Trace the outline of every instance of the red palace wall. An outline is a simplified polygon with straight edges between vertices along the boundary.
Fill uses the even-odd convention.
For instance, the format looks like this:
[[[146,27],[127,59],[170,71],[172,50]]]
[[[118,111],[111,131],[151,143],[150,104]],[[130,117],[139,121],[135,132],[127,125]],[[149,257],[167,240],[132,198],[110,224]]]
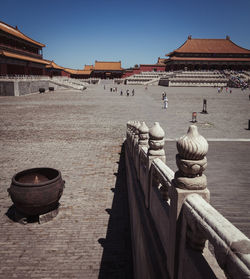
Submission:
[[[61,71],[61,76],[63,76],[70,77],[70,73],[63,71]]]
[[[7,75],[7,64],[1,64],[0,62],[0,75]]]
[[[63,70],[53,70],[49,69],[51,70],[46,70],[46,75],[51,77],[56,76],[63,76],[70,77],[70,73],[66,72]]]
[[[150,71],[148,72],[155,71],[165,71],[165,65],[140,65],[140,70],[144,72],[145,71]]]
[[[125,72],[122,77],[123,78],[125,78],[135,74],[139,74],[141,71],[141,69],[139,68],[135,68],[137,69],[134,69],[128,72]]]
[[[125,78],[131,76],[135,74],[140,74],[142,72],[146,72],[150,71],[148,72],[155,71],[165,71],[166,66],[164,65],[140,65],[140,67],[139,68],[135,68],[132,70],[128,72],[125,72],[122,77],[123,78]]]
[[[130,76],[133,75],[133,71],[129,72],[124,72],[124,75],[123,73],[122,78],[125,78]]]

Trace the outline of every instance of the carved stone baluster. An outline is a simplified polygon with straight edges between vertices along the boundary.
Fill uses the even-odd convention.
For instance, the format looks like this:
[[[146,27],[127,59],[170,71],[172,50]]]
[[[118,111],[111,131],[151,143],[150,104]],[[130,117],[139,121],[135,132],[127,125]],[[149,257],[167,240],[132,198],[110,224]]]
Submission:
[[[128,146],[131,154],[132,148],[132,121],[128,121],[127,124],[127,136]]]
[[[141,149],[145,147],[144,152],[146,152],[147,154],[149,135],[149,129],[145,123],[146,122],[142,122],[138,129],[139,133],[138,148],[138,156],[137,165],[138,173],[138,177],[141,183],[141,184],[145,184],[145,176],[141,175],[141,167],[144,171],[146,166],[144,157],[143,156],[142,158],[141,151],[142,153]],[[142,173],[143,174],[144,174],[143,170]],[[141,159],[143,158],[143,160]]]
[[[133,157],[135,158],[137,154],[138,150],[138,146],[139,134],[138,128],[140,124],[139,125],[138,121],[135,121],[134,123],[134,127],[133,132],[134,130],[133,145]]]
[[[206,139],[198,133],[198,129],[195,125],[191,125],[188,130],[187,134],[180,138],[177,142],[177,148],[179,153],[176,156],[176,162],[178,170],[175,175],[174,183],[176,187],[183,189],[194,190],[198,190],[205,189],[207,185],[207,181],[206,177],[203,173],[207,166],[207,160],[206,156],[208,149],[208,144]]]
[[[161,159],[165,164],[166,160],[164,148],[165,139],[164,138],[165,134],[164,131],[159,124],[159,122],[155,122],[152,128],[150,128],[149,133],[149,147],[147,155],[148,155],[148,161],[147,172],[149,177],[149,173],[152,161],[157,158]],[[148,197],[146,193],[145,196],[145,202],[147,207],[151,206],[150,205],[150,193],[153,189],[148,189]],[[152,179],[153,179],[152,185],[156,187],[158,187],[160,183],[157,177],[153,177]]]
[[[177,148],[179,153],[176,156],[176,163],[179,170],[175,173],[175,177],[173,181],[173,185],[178,188],[184,190],[179,190],[178,196],[182,195],[182,199],[178,202],[179,204],[183,202],[185,196],[186,196],[190,193],[194,193],[201,194],[207,201],[209,198],[209,191],[206,189],[207,185],[207,181],[206,177],[203,173],[207,166],[207,160],[206,155],[208,151],[208,143],[206,139],[198,133],[198,129],[195,125],[191,125],[188,130],[187,135],[182,136],[177,142]],[[196,250],[202,251],[204,247],[206,239],[199,230],[198,224],[192,223],[187,226],[186,242],[189,247]],[[180,208],[180,205],[177,206]]]
[[[128,144],[129,146],[130,144],[130,134],[131,132],[130,121],[127,122],[126,136]]]
[[[142,122],[142,123],[139,127],[139,146],[143,146],[148,147],[149,133],[149,129],[145,123],[146,122]]]
[[[165,156],[164,145],[165,141],[164,138],[165,134],[164,131],[159,124],[159,122],[155,122],[152,128],[150,128],[149,133],[149,147],[148,151],[149,161],[151,163],[153,159],[158,158],[159,158],[165,163],[166,158]]]
[[[133,156],[134,147],[134,143],[135,131],[135,121],[131,121],[131,146],[130,144],[131,148],[131,155]]]
[[[138,164],[139,162],[139,144],[138,146],[139,138],[139,130],[140,122],[138,121],[136,121],[134,127],[135,127],[134,129],[134,133],[133,150],[133,156],[135,165],[137,172],[137,177],[139,174]]]
[[[138,144],[139,138],[139,129],[140,125],[141,125],[139,121],[136,121],[134,127],[135,127],[134,134],[135,132],[134,138],[135,144]]]

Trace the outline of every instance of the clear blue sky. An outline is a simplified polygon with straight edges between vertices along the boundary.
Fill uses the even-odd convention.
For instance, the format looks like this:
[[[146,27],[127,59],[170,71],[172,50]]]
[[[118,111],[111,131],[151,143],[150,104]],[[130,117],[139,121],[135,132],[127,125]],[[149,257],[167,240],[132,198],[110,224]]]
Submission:
[[[158,57],[165,57],[165,54],[179,47],[187,39],[188,34],[195,38],[225,38],[228,34],[232,41],[241,46],[250,49],[250,0],[177,0],[173,1],[165,0],[70,0],[45,0],[41,1],[27,0],[2,0],[0,11],[0,20],[13,26],[17,25],[23,33],[40,42],[46,44],[44,51],[44,58],[54,61],[61,66],[73,68],[83,68],[85,64],[93,64],[95,60],[106,61],[121,61],[124,68],[133,66],[137,64],[144,64],[156,63]]]

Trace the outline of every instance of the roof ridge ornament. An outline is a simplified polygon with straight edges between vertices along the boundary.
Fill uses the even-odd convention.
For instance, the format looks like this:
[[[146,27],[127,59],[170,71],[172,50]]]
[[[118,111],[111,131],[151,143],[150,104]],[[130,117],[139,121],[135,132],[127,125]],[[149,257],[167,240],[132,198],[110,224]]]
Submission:
[[[192,35],[189,35],[188,38],[188,40],[191,40],[192,39]]]

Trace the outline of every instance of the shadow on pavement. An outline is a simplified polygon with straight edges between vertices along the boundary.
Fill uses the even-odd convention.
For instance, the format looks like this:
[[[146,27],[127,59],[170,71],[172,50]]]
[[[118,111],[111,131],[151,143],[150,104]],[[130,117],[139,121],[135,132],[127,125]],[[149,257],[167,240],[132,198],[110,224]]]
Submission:
[[[132,279],[133,277],[132,249],[131,245],[130,224],[129,216],[128,197],[126,180],[125,157],[124,149],[124,145],[122,145],[119,162],[118,173],[113,174],[117,176],[115,187],[110,190],[114,192],[113,204],[111,209],[106,209],[106,213],[110,215],[107,231],[106,238],[98,239],[98,242],[102,245],[103,249],[103,253],[101,263],[99,275],[99,279],[113,279],[111,278],[120,279]]]

